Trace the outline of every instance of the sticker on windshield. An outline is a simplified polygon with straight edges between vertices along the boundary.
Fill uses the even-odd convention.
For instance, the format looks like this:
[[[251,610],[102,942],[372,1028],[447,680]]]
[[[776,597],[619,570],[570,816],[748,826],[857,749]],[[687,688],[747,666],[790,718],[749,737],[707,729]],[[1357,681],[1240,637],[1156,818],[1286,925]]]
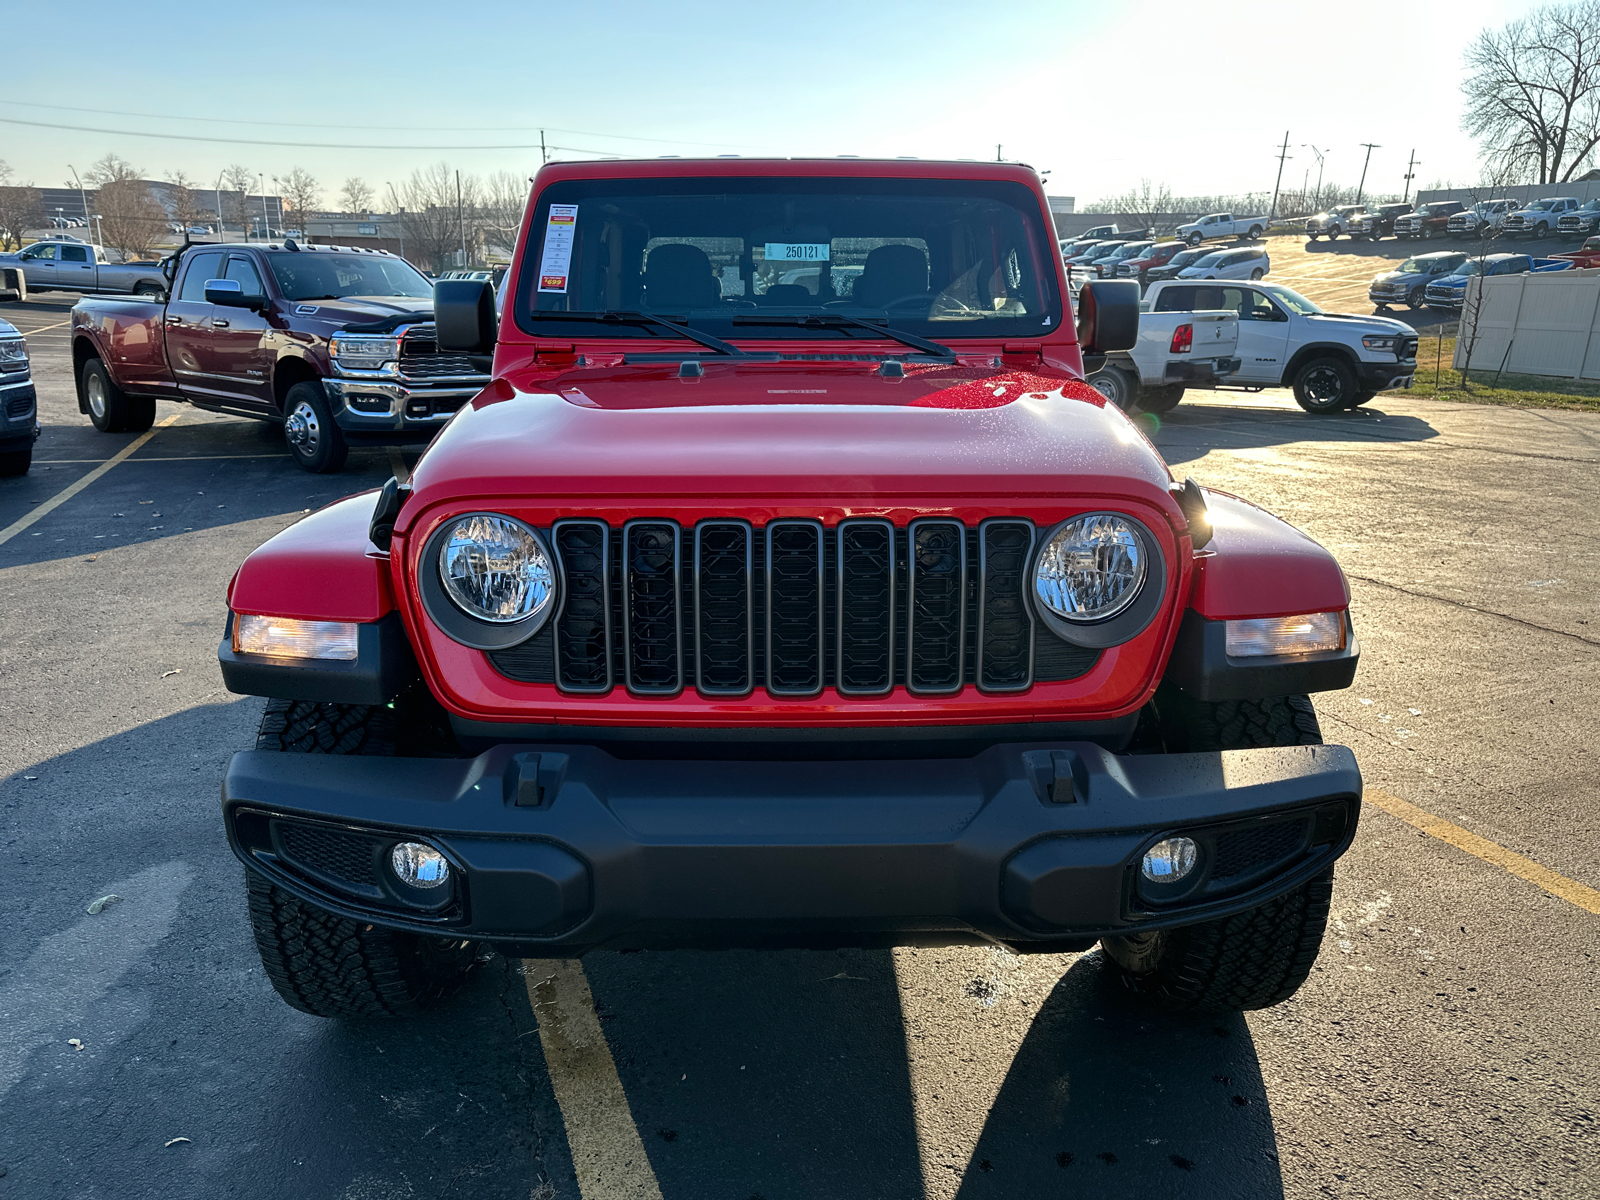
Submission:
[[[539,292],[565,293],[568,289],[569,270],[573,247],[577,205],[552,204],[550,208],[539,275]]]
[[[781,243],[767,242],[765,246],[765,261],[770,262],[779,260],[809,262],[829,261],[830,249],[828,243]]]

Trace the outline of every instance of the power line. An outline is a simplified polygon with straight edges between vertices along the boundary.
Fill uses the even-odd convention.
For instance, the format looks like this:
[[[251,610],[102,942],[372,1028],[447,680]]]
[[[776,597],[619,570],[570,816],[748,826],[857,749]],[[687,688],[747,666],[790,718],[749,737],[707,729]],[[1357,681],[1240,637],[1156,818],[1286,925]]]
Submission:
[[[434,126],[375,125],[363,123],[362,127],[387,132],[452,132],[469,130],[484,133],[530,132],[537,129],[578,136],[711,148],[734,146],[745,149],[759,149],[753,146],[728,143],[704,143],[679,139],[656,138],[541,126],[486,127],[479,125],[458,127]],[[56,105],[0,99],[1,105],[134,118],[220,124],[259,125],[278,128],[299,128],[326,129],[327,122],[308,123],[256,120],[241,118],[218,118]]]

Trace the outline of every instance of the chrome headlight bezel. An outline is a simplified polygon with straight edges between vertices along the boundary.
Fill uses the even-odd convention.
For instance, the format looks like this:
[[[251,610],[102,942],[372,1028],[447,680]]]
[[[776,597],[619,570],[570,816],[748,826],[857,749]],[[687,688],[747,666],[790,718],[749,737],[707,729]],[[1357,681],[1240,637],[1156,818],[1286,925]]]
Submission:
[[[456,514],[443,521],[429,536],[417,561],[417,582],[424,609],[435,625],[453,640],[477,650],[500,650],[517,645],[536,635],[561,608],[562,582],[560,565],[548,538],[528,523],[501,512],[475,511]],[[453,594],[445,582],[444,550],[456,530],[464,524],[479,517],[510,523],[528,536],[550,566],[550,587],[543,600],[530,612],[508,619],[496,619],[484,613],[471,611]]]
[[[340,367],[352,369],[379,369],[387,363],[397,361],[400,356],[402,338],[394,335],[349,333],[339,332],[332,335],[329,345],[330,356]]]
[[[1032,553],[1026,583],[1028,601],[1038,621],[1063,641],[1086,648],[1103,649],[1129,641],[1144,631],[1159,612],[1165,594],[1167,566],[1160,544],[1145,524],[1128,513],[1110,510],[1093,510],[1072,516],[1050,527],[1038,539]],[[1142,578],[1130,597],[1117,608],[1103,615],[1070,618],[1059,614],[1042,600],[1038,587],[1038,572],[1049,546],[1073,524],[1097,517],[1112,517],[1126,524],[1138,540],[1145,566]]]
[[[9,337],[0,337],[0,370],[9,373],[28,368],[30,364],[26,343],[22,337]]]

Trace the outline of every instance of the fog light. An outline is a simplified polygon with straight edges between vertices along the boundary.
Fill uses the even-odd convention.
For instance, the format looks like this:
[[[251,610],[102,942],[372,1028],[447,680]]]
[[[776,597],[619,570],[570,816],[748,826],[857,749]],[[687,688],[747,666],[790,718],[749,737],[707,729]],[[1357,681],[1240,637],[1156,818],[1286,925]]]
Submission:
[[[1195,842],[1187,837],[1179,836],[1162,840],[1150,848],[1143,857],[1141,868],[1144,878],[1155,883],[1172,883],[1180,881],[1191,873],[1198,861],[1198,848]]]
[[[401,882],[416,888],[431,889],[442,886],[450,880],[450,865],[441,853],[429,845],[412,842],[404,842],[395,846],[391,854],[391,863],[394,873]]]
[[[1345,643],[1345,626],[1343,612],[1325,612],[1294,616],[1226,621],[1225,648],[1227,656],[1238,657],[1271,656],[1341,650]]]

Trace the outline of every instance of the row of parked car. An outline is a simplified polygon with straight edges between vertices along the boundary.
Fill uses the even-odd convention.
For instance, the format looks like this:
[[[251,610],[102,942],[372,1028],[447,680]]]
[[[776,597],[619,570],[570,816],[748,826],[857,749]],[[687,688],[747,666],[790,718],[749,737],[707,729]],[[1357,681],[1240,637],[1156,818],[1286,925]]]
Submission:
[[[1468,207],[1463,201],[1435,201],[1415,208],[1410,204],[1383,204],[1370,209],[1361,204],[1338,206],[1307,219],[1304,229],[1310,242],[1325,236],[1331,241],[1342,235],[1373,240],[1392,235],[1402,240],[1448,237],[1459,240],[1502,236],[1507,237],[1588,236],[1600,231],[1600,197],[1585,203],[1573,197],[1551,197],[1527,203],[1511,199],[1484,200]]]
[[[1177,278],[1209,280],[1238,279],[1259,280],[1271,272],[1270,258],[1263,246],[1252,246],[1217,249],[1190,245],[1186,240],[1156,240],[1136,231],[1140,236],[1100,240],[1090,238],[1061,242],[1060,248],[1074,287],[1089,279],[1120,278],[1137,280],[1142,286],[1161,280]]]
[[[1395,270],[1381,273],[1369,284],[1369,298],[1379,311],[1387,311],[1390,305],[1404,304],[1411,309],[1429,308],[1458,312],[1463,306],[1468,286],[1472,278],[1568,270],[1576,268],[1600,266],[1600,236],[1588,239],[1580,251],[1543,258],[1517,253],[1500,253],[1474,256],[1458,252],[1438,251],[1410,257]]]

